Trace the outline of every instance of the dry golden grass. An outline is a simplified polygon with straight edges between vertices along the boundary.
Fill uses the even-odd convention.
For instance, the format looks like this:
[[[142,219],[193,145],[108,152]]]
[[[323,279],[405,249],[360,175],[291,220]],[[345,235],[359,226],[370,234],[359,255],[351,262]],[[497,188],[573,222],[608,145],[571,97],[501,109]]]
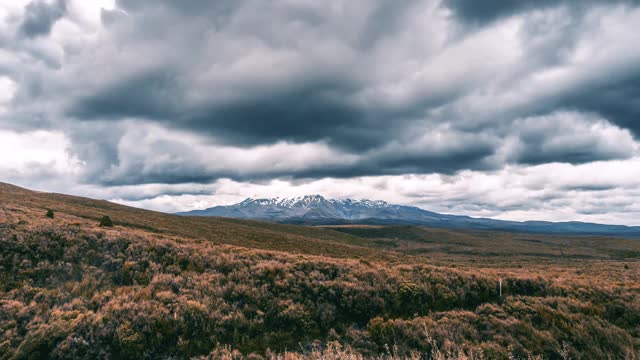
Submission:
[[[411,227],[347,227],[325,228],[283,225],[230,219],[181,217],[77,197],[33,192],[0,183],[0,358],[211,358],[330,359],[347,358],[506,359],[512,356],[520,358],[636,358],[640,347],[640,269],[638,240],[588,237],[566,237],[474,231],[457,231]],[[100,228],[97,221],[106,214],[115,222],[114,228]],[[46,216],[47,208],[54,210],[54,219]],[[502,280],[503,296],[499,297],[498,281]]]
[[[395,253],[374,251],[367,246],[371,241],[328,229],[320,228],[275,224],[263,222],[207,217],[183,217],[125,206],[104,201],[66,195],[34,192],[7,184],[0,183],[0,220],[11,221],[43,222],[47,220],[42,218],[48,209],[52,209],[57,215],[50,223],[57,224],[78,223],[96,225],[101,217],[109,216],[119,229],[186,238],[190,241],[205,241],[215,244],[228,244],[253,248],[342,257],[379,257],[389,260],[397,258]]]

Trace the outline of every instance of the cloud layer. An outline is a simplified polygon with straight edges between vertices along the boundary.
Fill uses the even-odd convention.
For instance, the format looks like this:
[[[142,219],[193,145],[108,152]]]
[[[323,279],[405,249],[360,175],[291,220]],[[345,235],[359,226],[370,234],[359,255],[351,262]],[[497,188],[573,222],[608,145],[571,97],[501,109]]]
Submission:
[[[0,4],[0,137],[23,140],[14,146],[26,149],[35,136],[55,137],[55,167],[50,157],[16,157],[2,164],[2,179],[54,190],[65,181],[84,194],[88,192],[167,210],[183,210],[208,199],[204,193],[229,180],[250,192],[257,184],[286,183],[292,192],[301,185],[329,181],[354,190],[362,179],[453,178],[472,173],[476,182],[456,197],[469,206],[449,205],[453,189],[444,183],[432,183],[436,196],[393,196],[373,187],[357,194],[363,197],[382,197],[454,212],[508,216],[516,211],[537,217],[567,219],[594,213],[593,206],[571,198],[598,199],[605,186],[638,200],[631,184],[599,184],[600,168],[637,165],[640,128],[640,50],[635,26],[640,22],[640,4],[636,1],[475,1],[459,0],[343,1],[244,0],[240,1],[36,0]],[[475,197],[473,187],[481,187],[484,177],[501,179],[560,165],[583,182],[579,186],[551,181],[541,186],[567,203],[538,201],[527,191],[518,192],[519,211],[496,199]],[[627,222],[638,209],[614,203],[608,207],[604,197],[601,206],[613,215],[610,221]],[[148,190],[121,192],[131,188],[148,189],[165,204],[159,207],[136,195]],[[216,191],[218,202],[233,199]],[[584,166],[594,173],[576,173]],[[44,181],[40,167],[50,172]],[[193,200],[184,204],[181,193]],[[492,182],[504,191],[504,182]],[[605,210],[596,219],[607,220]]]

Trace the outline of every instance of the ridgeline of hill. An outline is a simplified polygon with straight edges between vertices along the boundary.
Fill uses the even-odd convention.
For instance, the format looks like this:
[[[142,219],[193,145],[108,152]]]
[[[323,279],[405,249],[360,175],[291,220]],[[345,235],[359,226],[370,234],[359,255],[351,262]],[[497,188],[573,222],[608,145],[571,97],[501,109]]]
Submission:
[[[370,358],[503,359],[514,358],[575,359],[638,358],[640,345],[640,240],[599,237],[564,237],[489,231],[458,231],[409,226],[358,226],[308,227],[219,218],[181,217],[73,196],[35,192],[0,183],[0,359],[90,359],[277,358],[287,351],[287,358]],[[107,216],[115,226],[98,226]]]
[[[475,218],[466,216],[436,213],[412,206],[392,204],[379,200],[327,199],[320,195],[307,195],[302,197],[284,198],[248,199],[236,204],[178,213],[179,215],[194,216],[216,216],[241,219],[260,220],[289,224],[308,225],[408,225],[461,230],[480,230],[513,232],[538,234],[573,235],[599,235],[635,238],[640,238],[640,226],[613,225],[579,222],[575,221],[565,222],[533,221],[510,221],[487,218]]]

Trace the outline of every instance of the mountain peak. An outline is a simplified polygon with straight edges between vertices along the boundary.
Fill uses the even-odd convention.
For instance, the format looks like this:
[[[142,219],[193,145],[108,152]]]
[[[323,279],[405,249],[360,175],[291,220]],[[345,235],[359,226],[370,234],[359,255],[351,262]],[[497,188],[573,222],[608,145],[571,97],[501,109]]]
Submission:
[[[328,201],[323,196],[316,194],[314,195],[307,195],[295,197],[288,197],[280,198],[282,197],[268,198],[248,198],[237,204],[230,206],[239,207],[244,207],[257,205],[262,206],[273,206],[288,207],[295,206],[308,205],[321,203]]]
[[[281,198],[248,198],[237,204],[228,206],[220,206],[208,209],[185,213],[186,215],[221,216],[280,221],[308,221],[312,220],[341,221],[357,221],[374,218],[381,219],[399,216],[399,212],[406,214],[421,210],[411,207],[404,207],[396,205],[391,205],[384,201],[364,199],[357,200],[353,199],[328,199],[318,194]]]
[[[312,195],[306,195],[298,197],[284,198],[282,198],[280,202],[283,203],[297,203],[308,204],[322,202],[327,201],[323,196],[316,194]]]
[[[270,205],[282,207],[296,207],[315,206],[322,204],[336,206],[350,206],[376,208],[387,207],[392,206],[384,200],[354,199],[349,198],[343,199],[328,199],[321,195],[317,194],[310,194],[312,195],[307,195],[292,197],[258,198],[248,198],[239,203],[230,206],[241,207],[256,206],[266,206]]]
[[[540,221],[519,222],[481,218],[472,218],[467,216],[440,214],[415,207],[391,204],[381,200],[328,199],[318,194],[286,198],[265,198],[257,199],[249,198],[237,204],[228,206],[219,206],[207,209],[188,212],[180,215],[211,216],[265,220],[279,222],[301,224],[337,224],[352,223],[381,225],[390,224],[418,225],[434,227],[494,230],[503,230],[525,232],[563,234],[598,234],[635,235],[640,234],[640,227],[632,227],[572,222],[556,223]]]

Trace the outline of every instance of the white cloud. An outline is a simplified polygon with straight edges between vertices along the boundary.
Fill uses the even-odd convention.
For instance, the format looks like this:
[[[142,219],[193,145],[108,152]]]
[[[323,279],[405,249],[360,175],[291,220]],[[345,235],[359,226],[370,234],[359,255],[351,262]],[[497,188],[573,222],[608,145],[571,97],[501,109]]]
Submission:
[[[70,143],[66,136],[60,132],[42,131],[35,131],[20,133],[4,130],[0,130],[0,181],[34,184],[46,183],[57,178],[73,177],[78,176],[82,168],[82,163],[68,152]]]
[[[627,160],[600,162],[578,165],[554,163],[529,167],[513,166],[494,172],[465,171],[454,176],[432,175],[413,175],[362,177],[353,179],[336,179],[328,178],[305,182],[274,180],[258,183],[243,182],[221,179],[210,185],[203,194],[161,195],[140,200],[128,200],[116,197],[111,198],[120,203],[171,212],[208,208],[217,205],[227,205],[241,201],[248,197],[259,198],[299,196],[309,194],[319,194],[331,198],[364,198],[385,200],[394,203],[419,206],[428,210],[446,213],[514,220],[582,221],[639,225],[640,205],[640,156]],[[140,185],[141,191],[154,185]]]
[[[340,153],[322,142],[310,143],[297,143],[280,142],[269,145],[246,147],[231,146],[219,144],[210,138],[173,130],[145,123],[130,122],[124,135],[117,144],[117,157],[120,161],[98,176],[101,181],[108,183],[113,180],[131,177],[131,183],[144,182],[144,179],[169,179],[173,177],[187,179],[191,176],[203,180],[229,176],[240,177],[259,177],[265,175],[284,175],[301,171],[321,170],[327,167],[338,166],[347,166],[357,160],[357,156]]]
[[[6,112],[10,101],[12,100],[16,90],[16,83],[9,78],[5,76],[0,76],[0,113]]]

